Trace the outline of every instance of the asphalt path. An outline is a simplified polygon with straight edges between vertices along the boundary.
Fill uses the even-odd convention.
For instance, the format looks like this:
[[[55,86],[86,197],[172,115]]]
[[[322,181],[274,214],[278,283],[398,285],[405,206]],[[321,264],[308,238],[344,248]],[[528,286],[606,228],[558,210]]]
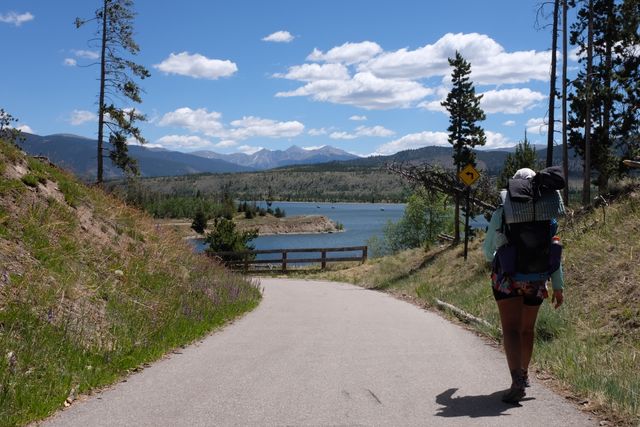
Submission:
[[[521,406],[503,404],[499,397],[510,381],[503,354],[485,340],[433,313],[381,293],[341,283],[284,279],[261,279],[265,297],[257,309],[200,342],[156,363],[113,387],[75,403],[43,424],[47,426],[260,426],[292,425],[469,426],[596,426],[596,421],[534,380]]]

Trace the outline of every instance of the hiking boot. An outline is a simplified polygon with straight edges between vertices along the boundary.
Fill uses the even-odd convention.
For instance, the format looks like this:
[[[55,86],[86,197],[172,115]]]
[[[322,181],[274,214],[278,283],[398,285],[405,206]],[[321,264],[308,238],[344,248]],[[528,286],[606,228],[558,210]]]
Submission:
[[[524,371],[523,380],[524,378],[524,384],[526,388],[530,387],[531,386],[528,374],[528,371]]]
[[[502,401],[506,403],[515,404],[524,398],[526,394],[525,389],[526,385],[525,376],[525,371],[518,369],[511,372],[512,379],[512,383],[510,389],[505,392],[502,397]]]
[[[632,159],[625,159],[624,161],[623,159],[623,164],[629,167],[634,168],[640,168],[640,159],[630,160]]]

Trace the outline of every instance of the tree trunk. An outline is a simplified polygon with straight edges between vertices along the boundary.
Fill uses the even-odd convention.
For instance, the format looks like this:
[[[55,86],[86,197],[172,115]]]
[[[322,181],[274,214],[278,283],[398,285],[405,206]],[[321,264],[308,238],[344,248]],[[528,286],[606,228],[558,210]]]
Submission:
[[[567,129],[567,71],[568,49],[567,19],[568,9],[567,0],[563,0],[562,5],[563,45],[562,74],[562,138],[563,160],[563,172],[566,184],[563,190],[564,205],[569,206],[569,179],[568,156]]]
[[[560,0],[555,0],[554,3],[553,22],[552,33],[552,49],[550,83],[549,96],[549,113],[547,143],[546,167],[552,166],[553,160],[553,151],[555,116],[556,77],[557,57],[556,50],[557,52],[558,24],[558,17]]]
[[[457,192],[455,195],[455,200],[454,223],[454,239],[453,243],[457,245],[460,241],[460,196]],[[461,170],[461,166],[459,162],[461,151],[461,146],[458,142],[457,152],[457,156],[458,160],[456,170],[456,176],[458,176]]]
[[[586,99],[585,106],[585,138],[584,161],[583,194],[582,200],[583,206],[590,206],[591,202],[590,189],[591,181],[590,177],[591,173],[591,116],[592,82],[593,48],[593,0],[589,0],[588,32],[587,53],[586,89],[585,94]]]
[[[605,64],[604,86],[603,121],[602,145],[603,149],[610,150],[610,141],[611,115],[613,107],[611,83],[612,85],[612,46],[615,40],[614,27],[614,21],[613,0],[607,2],[607,19],[605,47],[605,56],[604,60]],[[608,183],[611,170],[608,161],[599,172],[600,176],[598,180],[598,188],[599,194],[605,194],[608,189]]]
[[[100,87],[99,96],[98,125],[97,159],[97,178],[96,183],[100,185],[103,181],[103,156],[104,124],[105,104],[104,106],[105,93],[106,59],[107,22],[108,4],[108,0],[104,0],[103,13],[101,49]]]

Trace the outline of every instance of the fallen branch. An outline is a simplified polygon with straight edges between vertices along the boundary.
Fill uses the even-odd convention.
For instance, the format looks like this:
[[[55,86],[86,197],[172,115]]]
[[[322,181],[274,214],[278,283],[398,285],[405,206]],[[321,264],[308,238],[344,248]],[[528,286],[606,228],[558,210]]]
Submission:
[[[421,185],[429,192],[438,192],[450,196],[455,196],[464,197],[466,194],[466,188],[456,176],[455,171],[443,169],[441,167],[428,164],[419,165],[409,165],[394,163],[390,163],[386,165],[387,170],[398,175],[412,183]],[[497,195],[486,178],[480,180],[480,185],[476,185],[476,188],[470,196],[470,202],[485,212],[493,212],[497,206],[488,202],[488,200],[496,199]]]
[[[439,235],[438,233],[437,239],[441,240],[442,241],[450,241],[450,242],[454,240],[454,237],[445,233],[440,233]]]
[[[459,308],[456,307],[448,303],[442,301],[436,298],[435,300],[436,304],[440,309],[445,308],[450,310],[460,317],[464,320],[475,323],[483,325],[489,328],[495,330],[499,329],[493,325],[485,320],[472,315]]]

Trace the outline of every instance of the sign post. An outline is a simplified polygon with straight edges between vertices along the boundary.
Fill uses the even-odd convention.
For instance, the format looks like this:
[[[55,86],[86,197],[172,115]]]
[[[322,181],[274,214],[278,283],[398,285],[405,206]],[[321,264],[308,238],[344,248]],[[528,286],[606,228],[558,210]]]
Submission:
[[[460,172],[457,177],[466,185],[465,192],[465,230],[464,253],[464,260],[467,260],[468,251],[469,229],[470,196],[471,189],[471,185],[477,181],[480,177],[480,173],[476,170],[472,164],[467,164]]]

